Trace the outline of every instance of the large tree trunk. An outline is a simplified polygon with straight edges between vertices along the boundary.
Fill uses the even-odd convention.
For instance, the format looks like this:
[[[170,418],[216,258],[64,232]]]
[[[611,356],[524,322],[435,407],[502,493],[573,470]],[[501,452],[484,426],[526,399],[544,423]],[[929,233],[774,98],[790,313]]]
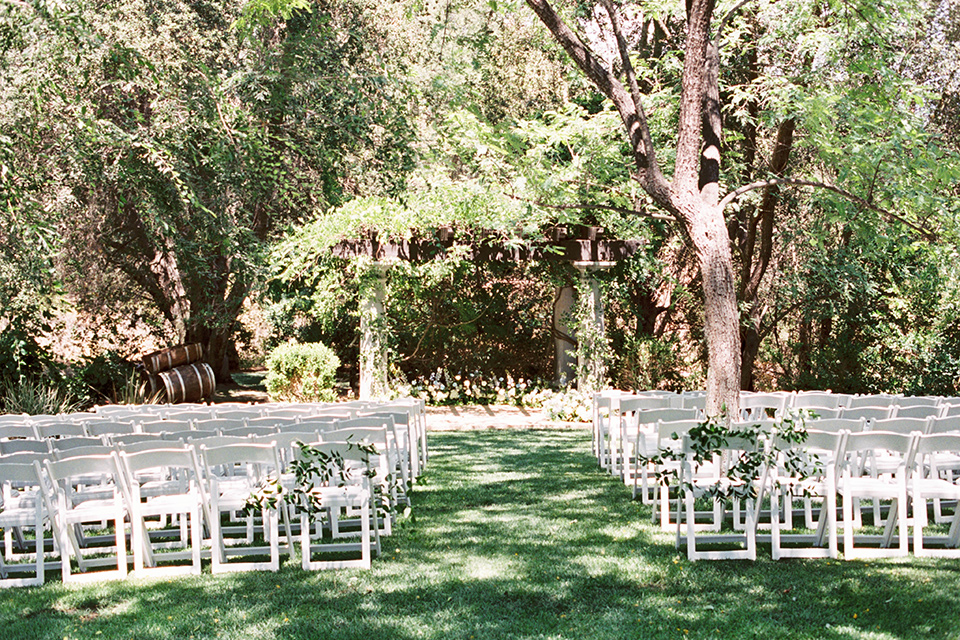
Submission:
[[[728,234],[722,214],[716,206],[710,207],[694,196],[687,207],[681,209],[699,262],[704,298],[704,332],[708,355],[707,382],[707,415],[720,415],[726,411],[732,416],[739,413],[739,402],[741,357],[739,323],[733,263]]]
[[[709,34],[715,0],[687,0],[688,16],[677,145],[673,181],[667,182],[659,167],[628,47],[613,0],[602,0],[618,47],[625,83],[597,58],[576,34],[561,19],[547,0],[527,0],[528,4],[589,79],[617,107],[632,149],[639,183],[656,204],[675,215],[682,223],[696,250],[703,280],[705,321],[704,333],[708,350],[707,409],[710,415],[719,415],[724,407],[733,417],[739,413],[740,343],[735,281],[729,237],[721,211],[718,206],[721,126],[717,86],[718,56],[713,46],[708,57]]]

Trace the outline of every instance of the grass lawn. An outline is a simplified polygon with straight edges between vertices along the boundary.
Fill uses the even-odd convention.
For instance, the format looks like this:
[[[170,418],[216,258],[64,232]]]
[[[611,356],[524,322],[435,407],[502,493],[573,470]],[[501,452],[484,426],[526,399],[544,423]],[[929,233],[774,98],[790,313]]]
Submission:
[[[855,561],[791,560],[775,563],[766,557],[756,562],[689,562],[674,549],[672,537],[651,526],[649,509],[631,501],[629,491],[594,467],[588,431],[512,430],[430,434],[432,454],[428,472],[414,495],[414,518],[400,525],[371,571],[305,573],[291,560],[279,572],[184,578],[167,581],[125,581],[70,588],[51,582],[41,588],[5,590],[0,597],[0,640],[28,638],[178,639],[203,638],[405,639],[608,638],[960,638],[960,560]]]

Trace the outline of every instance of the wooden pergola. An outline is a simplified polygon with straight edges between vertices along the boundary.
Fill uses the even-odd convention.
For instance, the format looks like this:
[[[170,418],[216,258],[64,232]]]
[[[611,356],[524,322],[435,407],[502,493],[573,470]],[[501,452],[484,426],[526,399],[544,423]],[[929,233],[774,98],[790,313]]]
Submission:
[[[576,379],[580,389],[589,386],[589,373],[598,363],[571,356],[570,345],[575,345],[577,335],[590,339],[604,333],[604,308],[598,281],[592,276],[596,271],[612,267],[637,252],[643,245],[642,241],[605,239],[597,228],[586,228],[581,238],[566,238],[563,230],[553,230],[553,239],[545,241],[521,244],[509,243],[488,234],[478,240],[456,239],[451,228],[441,228],[435,237],[380,242],[376,237],[342,241],[332,247],[333,255],[343,258],[365,257],[372,261],[375,269],[372,285],[362,290],[361,311],[360,375],[360,399],[376,398],[385,392],[388,365],[385,344],[378,332],[379,319],[384,313],[386,281],[389,266],[398,262],[426,262],[442,256],[456,249],[457,255],[472,261],[497,262],[519,262],[541,260],[569,263],[579,271],[584,291],[590,299],[582,301],[590,311],[580,327],[568,327],[566,322],[578,302],[577,289],[571,286],[558,287],[553,311],[554,345],[556,359],[555,376],[558,383]]]

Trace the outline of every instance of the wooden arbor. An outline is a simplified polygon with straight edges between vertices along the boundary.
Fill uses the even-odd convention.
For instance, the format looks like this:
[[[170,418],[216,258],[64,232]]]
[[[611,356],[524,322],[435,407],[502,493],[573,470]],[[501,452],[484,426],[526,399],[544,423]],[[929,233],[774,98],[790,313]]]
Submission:
[[[554,240],[517,246],[487,239],[476,243],[454,239],[451,228],[441,228],[436,237],[419,239],[382,242],[375,237],[340,242],[331,249],[335,256],[345,258],[367,257],[375,265],[368,285],[362,288],[361,313],[360,378],[359,397],[363,399],[375,398],[385,394],[388,364],[385,344],[379,331],[383,314],[387,274],[390,265],[399,261],[425,262],[441,256],[456,247],[458,254],[469,260],[493,262],[516,262],[539,260],[567,262],[579,271],[581,280],[580,292],[587,292],[588,300],[578,301],[577,288],[568,286],[558,288],[553,310],[556,362],[555,377],[558,384],[576,379],[579,389],[589,389],[594,386],[601,363],[588,357],[579,361],[570,354],[578,340],[594,340],[604,334],[604,310],[599,285],[593,274],[633,255],[642,246],[640,241],[604,239],[597,228],[588,227],[581,238],[565,238],[563,231],[554,230]],[[585,304],[588,313],[582,314],[580,326],[572,327],[566,326],[578,302]],[[588,348],[579,351],[589,354],[594,351]]]

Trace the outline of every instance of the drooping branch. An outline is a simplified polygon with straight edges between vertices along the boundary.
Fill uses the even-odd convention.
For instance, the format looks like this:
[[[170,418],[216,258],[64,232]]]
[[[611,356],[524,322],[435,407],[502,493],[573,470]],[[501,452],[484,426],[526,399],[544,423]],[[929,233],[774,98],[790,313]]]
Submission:
[[[627,42],[622,30],[617,12],[611,0],[604,0],[603,5],[610,19],[613,32],[616,40],[621,61],[635,109],[639,117],[640,132],[644,147],[644,153],[647,159],[647,170],[660,176],[660,171],[650,133],[634,68],[629,53]]]
[[[642,187],[661,207],[675,213],[676,209],[670,195],[669,186],[658,170],[653,170],[647,145],[651,144],[647,123],[642,111],[638,111],[631,96],[613,73],[604,66],[596,55],[591,52],[578,35],[565,24],[547,0],[527,0],[527,4],[531,7],[558,42],[579,67],[603,94],[613,102],[625,126],[630,142]]]
[[[837,194],[864,208],[881,214],[889,219],[903,223],[917,232],[930,241],[936,241],[940,238],[935,232],[925,228],[895,213],[872,204],[860,197],[836,186],[816,181],[787,178],[771,178],[771,179],[759,181],[742,186],[726,195],[718,204],[721,210],[740,197],[748,192],[780,185],[806,186],[824,189]]]

